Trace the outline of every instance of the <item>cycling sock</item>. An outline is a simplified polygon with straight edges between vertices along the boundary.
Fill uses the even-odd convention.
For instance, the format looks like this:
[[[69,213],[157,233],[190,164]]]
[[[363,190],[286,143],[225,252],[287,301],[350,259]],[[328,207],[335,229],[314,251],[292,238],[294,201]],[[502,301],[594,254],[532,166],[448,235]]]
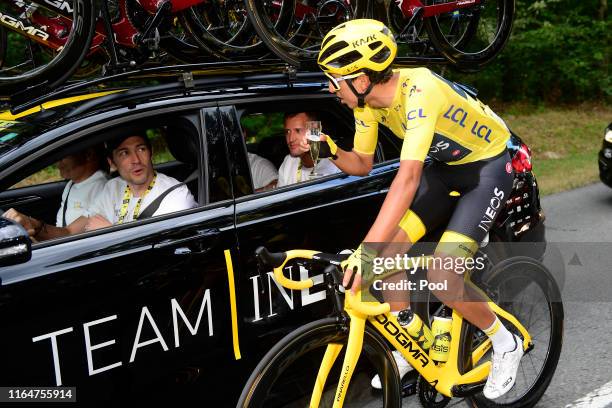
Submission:
[[[511,351],[516,348],[516,343],[513,335],[506,328],[499,319],[497,316],[492,325],[488,328],[483,331],[491,340],[494,352],[499,353],[503,353]]]

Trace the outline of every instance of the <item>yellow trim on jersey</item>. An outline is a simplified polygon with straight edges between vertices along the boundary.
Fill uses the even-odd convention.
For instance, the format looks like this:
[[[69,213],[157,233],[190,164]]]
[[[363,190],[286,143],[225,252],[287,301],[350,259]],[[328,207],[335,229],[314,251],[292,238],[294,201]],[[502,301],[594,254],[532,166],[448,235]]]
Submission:
[[[119,92],[126,91],[123,89],[118,90],[114,90],[89,94],[66,98],[59,99],[43,103],[42,106],[37,106],[25,111],[18,114],[14,115],[9,111],[0,112],[0,120],[15,120],[32,114],[38,112],[42,109],[49,109],[55,107],[77,102],[96,98]]]
[[[400,160],[412,160],[423,161],[427,155],[435,159],[452,165],[463,164],[481,160],[496,156],[505,149],[510,133],[504,122],[489,107],[473,97],[455,84],[436,75],[426,68],[398,69],[399,78],[393,101],[388,108],[372,108],[368,106],[354,109],[355,125],[354,150],[363,154],[373,154],[377,144],[378,124],[384,124],[398,137],[403,139]]]
[[[406,232],[411,242],[414,243],[421,239],[425,235],[426,231],[426,227],[422,221],[413,211],[409,209],[399,222],[399,227]]]
[[[473,257],[478,249],[479,245],[475,240],[463,234],[450,230],[446,230],[443,234],[436,248],[435,253],[440,254],[441,253],[447,255],[461,257]]]

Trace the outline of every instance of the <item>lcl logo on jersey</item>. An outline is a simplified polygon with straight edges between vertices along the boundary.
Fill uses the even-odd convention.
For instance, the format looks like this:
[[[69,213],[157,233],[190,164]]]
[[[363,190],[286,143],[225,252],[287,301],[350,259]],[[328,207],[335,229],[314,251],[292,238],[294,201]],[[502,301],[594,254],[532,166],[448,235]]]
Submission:
[[[420,118],[427,118],[427,117],[424,113],[422,108],[418,108],[420,109],[415,109],[408,111],[407,116],[408,121],[413,120]]]

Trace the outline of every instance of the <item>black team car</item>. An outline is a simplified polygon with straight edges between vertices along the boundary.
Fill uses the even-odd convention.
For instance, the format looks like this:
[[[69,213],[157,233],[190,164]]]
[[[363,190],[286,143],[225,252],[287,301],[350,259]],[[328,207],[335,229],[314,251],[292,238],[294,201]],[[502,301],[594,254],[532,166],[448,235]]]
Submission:
[[[604,138],[601,149],[598,154],[599,174],[601,181],[608,186],[612,188],[612,122],[607,127],[604,132]]]
[[[373,171],[365,178],[338,174],[263,192],[255,192],[246,152],[258,153],[278,167],[288,151],[283,133],[250,134],[246,142],[242,129],[246,123],[264,123],[261,132],[282,121],[284,112],[317,111],[324,129],[345,149],[351,149],[355,123],[351,112],[327,91],[327,82],[320,73],[286,73],[279,69],[276,73],[252,73],[196,78],[184,74],[176,81],[95,95],[76,89],[68,98],[22,117],[0,113],[0,209],[11,208],[54,225],[66,180],[48,178],[59,158],[103,142],[122,128],[137,126],[151,137],[154,150],[165,152],[154,161],[157,170],[186,183],[198,203],[196,208],[42,242],[33,242],[19,225],[0,218],[0,386],[76,387],[76,400],[84,406],[169,400],[178,403],[194,400],[209,407],[234,407],[245,382],[262,356],[285,334],[302,324],[327,315],[332,308],[322,283],[309,290],[288,291],[276,284],[269,271],[258,271],[254,250],[264,244],[271,252],[299,248],[333,252],[356,246],[372,224],[399,166],[401,141],[381,127]],[[509,142],[516,174],[514,188],[490,234],[489,241],[544,242],[544,227],[536,180],[531,171],[530,151],[515,135]],[[295,263],[284,272],[294,277],[319,276],[320,271]]]

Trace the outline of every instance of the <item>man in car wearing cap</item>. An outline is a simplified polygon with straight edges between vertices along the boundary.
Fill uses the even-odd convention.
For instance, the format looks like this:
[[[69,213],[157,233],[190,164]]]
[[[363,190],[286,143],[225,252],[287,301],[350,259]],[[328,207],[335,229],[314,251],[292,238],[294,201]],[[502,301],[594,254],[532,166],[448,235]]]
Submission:
[[[108,181],[99,197],[88,211],[88,216],[82,216],[67,226],[62,228],[46,225],[43,230],[38,231],[38,239],[47,239],[75,234],[136,220],[152,204],[159,204],[158,208],[151,215],[156,216],[196,207],[197,203],[188,188],[175,179],[155,171],[152,162],[152,150],[150,142],[146,137],[132,133],[125,133],[106,142],[107,159],[112,170],[116,170],[120,176]],[[40,228],[36,225],[31,225],[29,219],[19,221],[29,232]],[[161,202],[156,199],[165,194]]]

